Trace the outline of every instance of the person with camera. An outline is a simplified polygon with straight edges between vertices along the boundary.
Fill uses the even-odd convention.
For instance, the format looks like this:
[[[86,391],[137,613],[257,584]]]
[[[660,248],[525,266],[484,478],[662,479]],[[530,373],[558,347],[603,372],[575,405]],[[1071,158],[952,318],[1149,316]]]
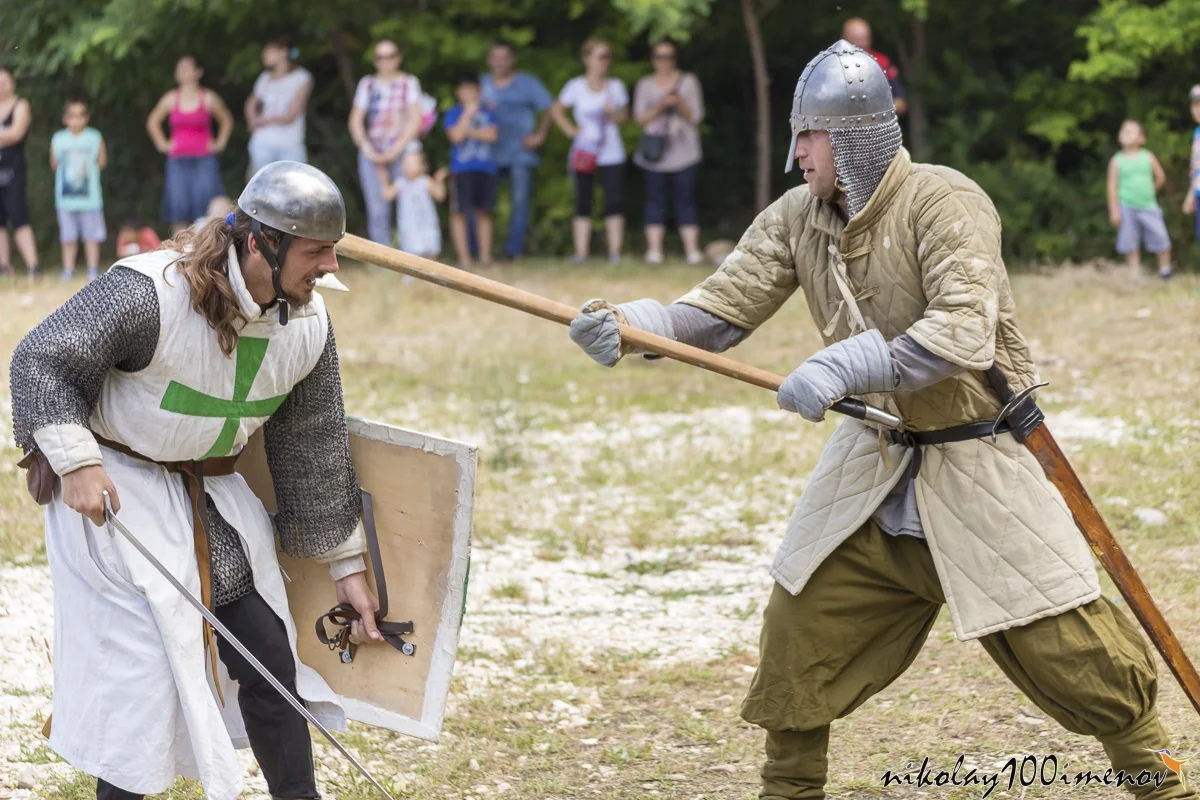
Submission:
[[[678,69],[678,44],[668,36],[651,47],[653,72],[637,81],[634,97],[634,116],[644,135],[632,160],[644,173],[646,193],[645,230],[647,245],[645,260],[651,264],[662,264],[667,212],[668,193],[673,195],[674,220],[679,229],[687,262],[693,265],[701,263],[703,256],[699,247],[699,229],[695,198],[695,179],[702,157],[699,129],[704,113],[701,85],[695,75]]]

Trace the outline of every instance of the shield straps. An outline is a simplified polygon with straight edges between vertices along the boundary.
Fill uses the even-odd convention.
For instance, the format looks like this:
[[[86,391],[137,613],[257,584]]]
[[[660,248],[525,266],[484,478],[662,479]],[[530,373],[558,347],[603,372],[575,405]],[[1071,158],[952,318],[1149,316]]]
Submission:
[[[389,605],[386,581],[373,511],[371,494],[363,489],[363,523],[380,607],[375,614],[376,626],[386,642],[404,655],[411,656],[416,653],[416,646],[400,637],[414,633],[413,621],[400,622],[386,621]],[[342,650],[341,660],[345,663],[353,661],[355,646],[350,640],[351,623],[361,619],[361,615],[349,604],[344,603],[336,606],[316,620],[315,629],[318,640],[332,650]],[[333,635],[326,628],[326,620],[334,626]]]

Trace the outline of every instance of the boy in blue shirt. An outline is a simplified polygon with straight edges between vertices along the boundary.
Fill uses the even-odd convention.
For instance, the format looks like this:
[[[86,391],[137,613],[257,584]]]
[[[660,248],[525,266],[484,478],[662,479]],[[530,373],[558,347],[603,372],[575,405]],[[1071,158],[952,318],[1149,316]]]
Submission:
[[[472,74],[461,78],[456,85],[455,95],[459,102],[445,114],[444,124],[451,146],[450,170],[453,183],[451,233],[461,269],[471,268],[471,256],[467,239],[467,215],[473,215],[481,265],[490,266],[492,262],[492,212],[496,197],[496,166],[491,147],[498,137],[498,130],[494,114],[480,105],[481,90],[478,81]]]
[[[65,104],[63,120],[64,128],[53,135],[50,146],[50,164],[55,173],[55,199],[62,249],[63,281],[73,278],[80,238],[84,241],[89,282],[99,276],[100,246],[107,238],[99,176],[107,161],[106,146],[102,136],[96,129],[88,127],[89,115],[87,101],[72,99]]]

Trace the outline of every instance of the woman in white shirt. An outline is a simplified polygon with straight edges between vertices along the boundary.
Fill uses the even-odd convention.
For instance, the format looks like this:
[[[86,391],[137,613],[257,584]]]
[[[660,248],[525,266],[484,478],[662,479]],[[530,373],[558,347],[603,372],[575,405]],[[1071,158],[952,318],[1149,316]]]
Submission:
[[[291,46],[286,36],[269,39],[262,51],[263,71],[256,81],[252,92],[246,101],[244,112],[251,134],[248,146],[251,175],[269,163],[284,160],[306,162],[305,133],[305,112],[313,84],[312,76],[307,70],[294,64],[297,53]]]
[[[586,73],[567,82],[549,112],[558,127],[573,140],[569,160],[569,168],[573,178],[575,202],[575,215],[572,228],[575,264],[587,260],[590,245],[592,198],[595,179],[599,179],[604,195],[603,211],[609,260],[614,263],[620,260],[623,242],[624,220],[622,209],[622,192],[626,153],[618,126],[629,119],[629,97],[623,82],[608,75],[613,54],[610,45],[602,39],[590,38],[583,45],[581,53]],[[573,109],[574,123],[566,117],[565,108]]]

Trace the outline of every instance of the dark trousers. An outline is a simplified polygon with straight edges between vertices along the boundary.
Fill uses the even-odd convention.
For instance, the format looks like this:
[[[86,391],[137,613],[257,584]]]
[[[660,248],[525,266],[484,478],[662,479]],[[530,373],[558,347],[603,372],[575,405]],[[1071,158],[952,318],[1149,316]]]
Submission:
[[[219,656],[233,679],[238,682],[238,701],[251,746],[273,797],[292,800],[317,800],[320,796],[316,790],[311,743],[306,720],[288,704],[264,678],[223,638],[218,637]],[[215,609],[216,616],[292,694],[296,695],[296,671],[284,625],[257,591]],[[124,791],[100,779],[97,788],[97,800],[140,800],[144,796]]]
[[[668,194],[673,194],[675,222],[679,226],[693,226],[699,224],[695,200],[695,178],[699,166],[693,166],[674,172],[656,172],[643,169],[645,184],[645,225],[666,225],[668,213]]]
[[[590,217],[592,213],[593,189],[597,176],[602,187],[604,199],[603,216],[608,217],[621,215],[623,203],[623,183],[625,164],[621,164],[597,167],[594,173],[582,173],[572,172],[574,185],[575,217]]]

